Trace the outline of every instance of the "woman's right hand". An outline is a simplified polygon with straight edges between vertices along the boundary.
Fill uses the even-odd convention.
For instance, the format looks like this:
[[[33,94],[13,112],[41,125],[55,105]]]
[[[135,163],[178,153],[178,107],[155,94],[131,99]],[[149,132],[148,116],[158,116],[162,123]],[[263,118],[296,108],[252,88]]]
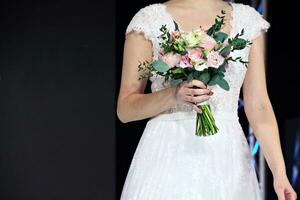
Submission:
[[[175,92],[175,98],[178,104],[179,103],[185,103],[191,105],[196,112],[201,113],[202,113],[201,109],[198,108],[196,104],[208,100],[213,93],[211,90],[207,89],[206,85],[202,82],[198,80],[193,80],[190,82],[185,81],[177,85]]]

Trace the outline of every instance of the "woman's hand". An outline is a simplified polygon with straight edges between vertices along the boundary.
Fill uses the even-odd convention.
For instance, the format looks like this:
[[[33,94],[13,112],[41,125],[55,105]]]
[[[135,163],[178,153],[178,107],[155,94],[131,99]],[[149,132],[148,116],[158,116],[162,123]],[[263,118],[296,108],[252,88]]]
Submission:
[[[192,80],[192,81],[188,83],[189,82],[185,81],[179,84],[176,89],[175,94],[176,101],[180,103],[185,103],[193,106],[194,110],[199,113],[202,113],[201,109],[198,108],[196,104],[208,100],[213,93],[211,90],[207,89],[207,88],[204,83],[198,80]]]
[[[274,177],[274,189],[277,195],[279,200],[295,200],[297,199],[297,195],[296,193],[290,184],[288,179],[286,175],[279,175],[281,176]]]

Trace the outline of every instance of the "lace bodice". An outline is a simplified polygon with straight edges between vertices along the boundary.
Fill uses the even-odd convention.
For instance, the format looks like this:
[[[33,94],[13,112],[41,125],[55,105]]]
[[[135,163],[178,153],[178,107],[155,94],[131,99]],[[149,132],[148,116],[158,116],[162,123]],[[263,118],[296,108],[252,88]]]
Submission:
[[[161,34],[160,27],[165,24],[169,30],[175,30],[175,26],[172,17],[165,9],[165,5],[157,3],[149,5],[139,10],[131,20],[126,30],[126,35],[132,31],[142,32],[146,39],[150,40],[152,44],[153,58],[156,57],[160,49],[158,36]],[[222,113],[236,113],[237,109],[240,90],[243,83],[247,69],[243,64],[231,62],[225,74],[225,78],[228,82],[230,87],[230,91],[226,91],[215,85],[213,89],[214,94],[209,101],[213,112]],[[231,38],[244,29],[245,33],[242,37],[251,41],[255,39],[260,34],[268,29],[270,25],[255,9],[247,5],[236,3],[231,3],[232,7],[232,16],[230,36]],[[155,74],[150,78],[152,92],[158,91],[170,86],[168,82],[164,82],[164,78],[159,75]],[[240,51],[231,52],[231,56],[236,57],[242,57],[244,60],[248,60],[248,57],[250,48],[249,47]],[[165,112],[188,111],[192,111],[192,107],[186,104],[178,104],[178,105]]]

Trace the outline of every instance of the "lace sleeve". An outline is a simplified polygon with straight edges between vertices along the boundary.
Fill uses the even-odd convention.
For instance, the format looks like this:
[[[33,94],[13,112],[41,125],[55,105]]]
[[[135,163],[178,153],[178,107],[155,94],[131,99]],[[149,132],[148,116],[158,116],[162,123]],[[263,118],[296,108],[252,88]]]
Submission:
[[[147,9],[143,8],[142,8],[134,15],[126,29],[125,37],[127,37],[127,34],[133,31],[135,31],[143,34],[145,38],[151,41],[152,36],[151,31],[149,19],[150,19],[148,15]]]
[[[252,7],[249,6],[249,15],[248,26],[250,31],[249,34],[249,38],[250,40],[254,40],[256,38],[261,34],[268,31],[267,30],[270,28],[270,23],[264,19],[262,15]]]

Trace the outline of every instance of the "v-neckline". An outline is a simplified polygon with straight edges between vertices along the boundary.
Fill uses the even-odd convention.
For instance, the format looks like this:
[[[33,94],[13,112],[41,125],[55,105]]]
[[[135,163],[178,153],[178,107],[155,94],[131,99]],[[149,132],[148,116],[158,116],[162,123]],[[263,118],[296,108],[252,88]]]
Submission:
[[[231,19],[229,22],[230,26],[230,30],[229,33],[225,33],[230,37],[234,36],[233,35],[235,23],[235,10],[234,3],[230,2],[227,2],[231,7],[232,8],[230,13]],[[159,4],[162,6],[163,10],[170,20],[171,20],[177,24],[179,30],[183,32],[188,32],[193,31],[200,30],[200,28],[191,30],[190,31],[186,31],[182,29],[181,25],[176,22],[176,21],[173,17],[172,14],[167,11],[167,6],[165,4],[161,3]]]

